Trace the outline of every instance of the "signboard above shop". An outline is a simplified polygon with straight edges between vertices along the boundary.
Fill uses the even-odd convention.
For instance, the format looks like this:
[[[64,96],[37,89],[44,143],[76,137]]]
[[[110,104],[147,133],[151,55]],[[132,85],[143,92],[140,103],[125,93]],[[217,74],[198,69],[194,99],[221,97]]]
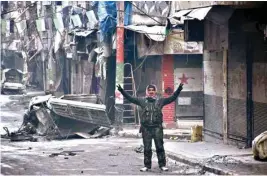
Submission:
[[[166,38],[164,41],[155,41],[150,39],[144,34],[138,34],[136,40],[139,58],[148,55],[163,55],[170,54],[168,55],[181,54],[203,54],[203,42],[185,42],[184,39],[184,31],[182,30],[173,30]]]

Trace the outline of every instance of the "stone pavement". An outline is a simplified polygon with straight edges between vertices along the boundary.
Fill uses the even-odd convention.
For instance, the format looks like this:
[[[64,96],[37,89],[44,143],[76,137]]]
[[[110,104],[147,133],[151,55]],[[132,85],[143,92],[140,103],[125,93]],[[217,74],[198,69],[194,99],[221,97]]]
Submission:
[[[267,162],[262,162],[254,160],[251,148],[245,149],[240,149],[235,146],[229,145],[225,145],[220,143],[202,142],[196,142],[194,143],[190,142],[190,137],[191,133],[189,129],[164,129],[165,137],[164,144],[166,152],[166,155],[175,160],[187,164],[195,166],[199,166],[210,172],[221,175],[243,174],[250,175],[267,175]],[[135,129],[125,128],[117,134],[121,137],[131,137],[142,138],[138,128]],[[155,152],[155,147],[153,143],[153,149]],[[140,144],[143,142],[140,140]]]
[[[182,140],[190,140],[191,136],[191,130],[189,129],[164,129],[164,137],[165,139]],[[118,132],[118,134],[120,137],[135,138],[141,138],[141,133],[139,133],[139,127],[135,126],[137,127],[132,128],[128,127],[125,128],[124,126],[123,130]]]

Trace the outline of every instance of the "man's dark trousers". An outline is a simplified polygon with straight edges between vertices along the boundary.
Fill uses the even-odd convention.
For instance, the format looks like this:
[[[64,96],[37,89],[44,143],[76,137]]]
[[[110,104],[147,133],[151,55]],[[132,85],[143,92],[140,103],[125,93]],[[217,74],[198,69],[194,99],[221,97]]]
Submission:
[[[142,135],[144,147],[144,163],[145,167],[150,168],[151,168],[152,150],[152,139],[154,139],[156,149],[158,160],[159,167],[167,166],[166,165],[166,163],[165,152],[163,144],[164,144],[163,139],[163,127],[142,127]]]

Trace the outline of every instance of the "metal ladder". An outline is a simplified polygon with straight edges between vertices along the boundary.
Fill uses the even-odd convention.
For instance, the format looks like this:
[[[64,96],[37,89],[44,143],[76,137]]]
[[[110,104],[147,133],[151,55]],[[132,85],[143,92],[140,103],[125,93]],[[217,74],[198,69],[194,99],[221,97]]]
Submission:
[[[129,101],[124,99],[125,100],[123,105],[125,109],[123,115],[123,123],[128,124],[136,124],[136,117],[138,117],[139,124],[140,126],[140,121],[139,112],[136,105],[134,105],[130,102]],[[130,68],[130,75],[126,77],[124,77],[124,87],[125,91],[131,95],[136,97],[136,90],[134,78],[133,73],[132,65],[129,63],[125,63],[124,66],[124,70],[128,65]],[[137,108],[137,112],[136,110]],[[132,121],[134,122],[131,122]]]

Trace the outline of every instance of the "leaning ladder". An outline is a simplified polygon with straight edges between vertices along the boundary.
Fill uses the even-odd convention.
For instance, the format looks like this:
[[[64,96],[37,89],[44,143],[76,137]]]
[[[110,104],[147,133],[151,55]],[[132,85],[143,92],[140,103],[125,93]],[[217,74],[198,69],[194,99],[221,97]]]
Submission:
[[[126,103],[124,103],[124,108],[125,108],[123,116],[123,123],[131,124],[133,123],[126,122],[130,120],[128,119],[133,119],[135,125],[137,123],[136,121],[136,117],[138,118],[139,126],[140,124],[140,119],[138,107],[135,105],[134,105],[127,100],[126,99]],[[130,76],[124,77],[124,85],[125,91],[131,95],[136,97],[136,88],[133,73],[132,65],[129,63],[125,63],[124,66],[125,69],[128,65],[130,69]]]

